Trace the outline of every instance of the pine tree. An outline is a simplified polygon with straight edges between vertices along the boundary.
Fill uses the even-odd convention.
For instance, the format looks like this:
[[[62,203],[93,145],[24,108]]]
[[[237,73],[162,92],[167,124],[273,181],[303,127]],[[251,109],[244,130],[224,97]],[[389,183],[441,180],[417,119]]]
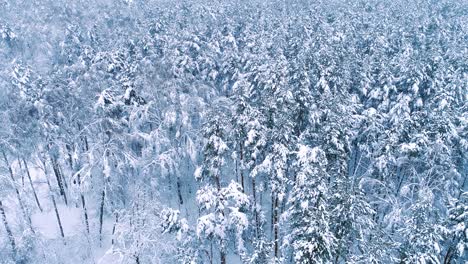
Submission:
[[[331,262],[336,249],[337,243],[330,224],[331,217],[330,216],[330,195],[328,187],[329,176],[326,171],[327,160],[323,151],[318,147],[311,148],[305,145],[300,145],[295,164],[297,176],[288,203],[291,205],[286,213],[290,227],[290,232],[286,239],[292,250],[293,258],[295,263],[327,263]]]

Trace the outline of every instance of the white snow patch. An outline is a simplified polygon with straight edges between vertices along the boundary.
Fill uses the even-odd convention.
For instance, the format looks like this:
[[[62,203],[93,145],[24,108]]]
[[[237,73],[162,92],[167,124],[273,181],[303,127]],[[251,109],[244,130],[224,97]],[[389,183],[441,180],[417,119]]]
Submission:
[[[33,227],[38,231],[45,237],[49,239],[59,238],[61,236],[56,216],[54,209],[46,212],[39,212],[32,215]],[[81,216],[81,208],[75,208],[67,207],[63,205],[57,205],[61,220],[62,225],[64,230],[65,237],[74,235],[82,231]]]

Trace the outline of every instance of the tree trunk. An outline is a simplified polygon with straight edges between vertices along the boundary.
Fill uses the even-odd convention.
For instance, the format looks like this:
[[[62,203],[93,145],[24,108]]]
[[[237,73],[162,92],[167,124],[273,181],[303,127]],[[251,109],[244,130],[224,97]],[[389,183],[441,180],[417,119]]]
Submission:
[[[63,172],[62,168],[61,168],[60,164],[57,163],[57,167],[60,174],[61,178],[64,188],[65,191],[68,190],[68,184]]]
[[[84,138],[85,148],[86,151],[89,151],[89,147],[87,137],[86,136],[82,137]]]
[[[40,203],[36,192],[32,181],[30,173],[26,160],[23,157],[23,161],[25,168],[29,181],[36,203],[41,212],[43,212],[43,210]]]
[[[68,157],[68,162],[71,170],[73,171],[73,160],[71,152],[72,152],[72,148],[70,144],[66,144],[66,146]]]
[[[183,199],[181,191],[181,185],[180,178],[181,177],[177,176],[177,183],[176,181],[177,187],[177,191],[179,200],[179,204],[182,205],[183,205]]]
[[[11,180],[14,187],[17,198],[23,215],[27,222],[32,232],[34,233],[34,229],[32,228],[32,224],[31,219],[29,215],[26,210],[26,208],[21,198],[20,192],[19,191],[15,183],[15,181],[13,171],[9,163],[6,155],[4,151],[2,151],[3,156],[6,164],[8,168]]]
[[[7,235],[8,238],[14,254],[15,256],[17,251],[16,244],[14,238],[14,237],[8,223],[5,212],[3,206],[1,199],[0,202],[0,213],[2,216],[2,221],[6,231]]]
[[[220,256],[221,264],[226,264],[226,254],[223,249],[222,251],[221,249]]]
[[[275,209],[274,205],[275,203],[275,197],[273,192],[271,195],[271,227],[270,232],[272,237],[273,237],[274,229],[275,221],[274,223],[275,219],[274,213]]]
[[[116,215],[116,216],[112,231],[112,239],[111,243],[113,246],[114,242],[114,237],[116,226],[116,225],[118,222],[118,218],[119,216],[117,212]]]
[[[62,224],[58,209],[56,203],[55,197],[53,193],[52,189],[48,175],[45,159],[44,159],[43,163],[42,161],[44,168],[44,172],[46,179],[47,184],[49,188],[49,190],[54,208],[54,209],[56,216],[57,221],[62,238],[65,238]]]
[[[61,220],[58,209],[56,204],[55,197],[51,190],[50,182],[48,182],[49,188],[51,192],[51,198],[53,203],[54,209],[56,216],[57,222],[59,227],[60,233],[63,239],[65,237],[64,234],[63,227],[61,221]]]
[[[61,220],[58,209],[56,203],[55,198],[53,194],[51,194],[51,198],[53,203],[55,214],[56,214],[57,222],[59,226],[60,233],[63,239],[64,237],[65,239],[63,228],[61,221]],[[49,187],[50,189],[50,184]]]
[[[84,216],[85,220],[86,230],[88,234],[90,233],[88,217],[86,205],[84,195],[81,193],[80,193],[82,205],[84,212]]]
[[[100,245],[102,248],[102,236],[103,220],[104,206],[105,194],[105,190],[102,191],[101,200],[100,209],[99,226],[99,235]]]
[[[238,182],[240,182],[239,177],[238,169],[239,165],[238,164],[239,162],[237,158],[235,161],[235,168],[236,182],[240,183]]]
[[[240,175],[241,179],[239,180],[241,180],[242,192],[245,193],[244,177],[243,170],[244,165],[243,158],[243,146],[242,144],[238,144],[240,145]]]
[[[274,198],[274,255],[276,260],[279,256],[278,253],[278,222],[278,198],[276,195]]]
[[[57,162],[55,159],[55,158],[50,157],[51,162],[54,173],[56,177],[58,188],[59,186],[60,194],[64,197],[64,201],[67,206],[68,204],[67,198],[62,181],[62,178],[59,171],[57,166]]]
[[[77,123],[78,129],[80,131],[80,139],[83,141],[84,145],[84,149],[86,152],[89,151],[89,147],[88,142],[86,135],[82,134],[81,132],[83,132],[81,127],[80,123]]]
[[[80,174],[78,174],[77,177],[78,183],[80,190],[80,194],[82,206],[84,212],[84,216],[86,228],[86,230],[88,234],[90,233],[89,224],[87,209],[84,195],[81,189],[81,183]]]
[[[18,162],[20,169],[21,178],[22,184],[23,189],[24,187],[25,182],[24,179],[24,173],[22,172],[23,168],[20,160],[18,157]]]
[[[254,177],[252,177],[252,183],[253,201],[254,199],[253,204],[254,208],[253,209],[255,221],[256,229],[255,228],[256,233],[256,237],[259,238],[259,222],[257,208],[256,190],[256,182]]]
[[[214,258],[213,253],[213,243],[214,242],[210,241],[210,257],[209,255],[210,260],[210,264],[213,264],[213,256]]]
[[[446,264],[450,264],[453,256],[453,250],[454,252],[453,244],[452,244],[455,238],[455,237],[454,235],[451,241],[451,243],[448,249],[446,254],[445,254],[443,263]]]
[[[219,175],[216,175],[215,177],[215,181],[218,192],[219,191],[221,190],[220,181]]]

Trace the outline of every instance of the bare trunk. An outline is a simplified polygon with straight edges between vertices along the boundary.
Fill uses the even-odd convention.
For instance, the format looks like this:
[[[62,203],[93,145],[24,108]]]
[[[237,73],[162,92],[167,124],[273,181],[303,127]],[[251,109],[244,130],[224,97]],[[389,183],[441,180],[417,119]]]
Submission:
[[[26,210],[26,208],[23,202],[19,191],[15,183],[15,181],[13,171],[9,163],[6,155],[4,151],[2,151],[2,152],[4,159],[5,162],[8,168],[11,180],[14,187],[17,198],[23,215],[27,222],[32,232],[34,232],[34,228],[33,230],[32,225],[31,219],[29,215]]]
[[[274,205],[275,201],[275,197],[273,193],[271,195],[271,229],[270,231],[273,238],[274,226],[275,224],[274,220],[275,221],[274,213],[275,209]]]
[[[183,199],[181,191],[181,185],[180,178],[181,177],[177,176],[177,191],[179,200],[179,204],[182,205],[183,205]]]
[[[87,209],[84,195],[81,189],[81,181],[80,174],[78,174],[77,177],[78,183],[80,190],[80,194],[81,200],[84,216],[86,228],[86,230],[88,234],[90,233],[89,224]]]
[[[16,244],[14,238],[14,237],[8,223],[5,212],[3,206],[1,199],[0,202],[0,213],[2,216],[2,221],[6,231],[7,235],[8,238],[14,254],[15,256],[17,251]]]
[[[218,174],[215,178],[215,181],[218,192],[219,191],[221,190],[220,183],[220,179]]]
[[[84,136],[85,148],[86,151],[89,151],[89,147],[87,138],[88,137]]]
[[[276,195],[274,198],[274,253],[275,259],[279,257],[278,246],[278,207],[278,198]]]
[[[220,250],[221,264],[225,264],[226,262],[226,258],[223,246],[223,241],[221,238],[220,245],[221,243]],[[220,182],[220,178],[218,174],[215,178],[216,183],[218,192],[221,190]],[[221,213],[224,217],[224,213],[222,210]]]
[[[73,160],[71,152],[72,152],[72,148],[70,144],[66,144],[66,146],[68,157],[68,162],[71,170],[73,170]]]
[[[259,222],[257,208],[256,190],[256,183],[255,178],[252,178],[252,184],[253,200],[254,198],[253,204],[254,208],[253,209],[255,221],[256,229],[255,228],[256,232],[257,239],[259,236]]]
[[[62,178],[58,169],[57,162],[55,158],[50,157],[51,162],[54,173],[56,177],[57,184],[59,188],[60,192],[60,196],[61,194],[64,198],[64,201],[67,206],[68,204],[68,203],[66,195],[62,181]]]
[[[446,254],[445,254],[443,263],[446,264],[448,264],[452,263],[453,253],[454,251],[453,244],[452,244],[451,244],[448,249]],[[455,237],[452,238],[452,243],[453,243],[453,241]]]
[[[114,242],[114,237],[116,226],[116,225],[118,222],[118,218],[119,216],[117,212],[116,215],[116,216],[112,231],[112,239],[111,243],[113,246]]]
[[[239,182],[239,179],[238,166],[239,168],[238,163],[239,163],[237,159],[235,161],[235,169],[236,181]]]
[[[221,249],[220,256],[221,264],[226,264],[226,253],[222,250]]]
[[[105,194],[105,190],[102,191],[101,200],[100,209],[99,226],[99,233],[100,245],[102,248],[102,237],[103,219],[104,208]]]
[[[21,178],[22,184],[23,189],[24,187],[25,182],[24,177],[24,173],[22,171],[23,169],[22,164],[19,158],[18,157],[18,162],[20,169]]]
[[[84,212],[84,216],[85,220],[86,230],[88,234],[90,233],[88,217],[86,205],[84,196],[82,193],[80,194],[81,198],[82,205]]]
[[[64,234],[63,227],[61,221],[61,220],[58,209],[56,203],[55,198],[53,194],[51,194],[51,198],[53,203],[55,214],[56,214],[57,222],[59,226],[60,233],[63,239],[65,237]]]
[[[84,144],[84,149],[85,151],[89,151],[89,147],[88,142],[86,135],[82,134],[81,133],[82,132],[84,132],[81,127],[80,123],[77,123],[78,129],[80,131],[81,136],[80,137]]]
[[[210,264],[213,264],[213,244],[211,240],[210,247]]]
[[[243,146],[244,145],[240,144],[240,174],[241,180],[242,192],[245,193],[244,177],[243,170],[244,165],[243,158]]]
[[[61,220],[58,209],[56,203],[55,197],[52,191],[52,189],[48,175],[45,159],[43,162],[44,169],[44,173],[46,178],[47,185],[48,183],[49,190],[54,208],[54,209],[56,216],[57,222],[59,227],[60,233],[63,239],[65,237],[64,234],[63,227],[61,221]]]
[[[25,168],[29,181],[36,203],[41,212],[43,211],[43,210],[40,203],[36,192],[32,181],[30,173],[26,160],[23,157],[23,161]]]
[[[60,164],[57,163],[57,167],[61,177],[62,182],[64,186],[64,190],[68,190],[68,184],[63,172],[62,168],[61,168]]]

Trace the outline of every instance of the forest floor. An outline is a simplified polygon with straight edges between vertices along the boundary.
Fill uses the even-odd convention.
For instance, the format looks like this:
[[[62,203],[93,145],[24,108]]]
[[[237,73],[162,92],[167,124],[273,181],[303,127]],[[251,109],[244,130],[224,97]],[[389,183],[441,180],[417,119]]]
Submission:
[[[99,235],[99,222],[95,220],[99,218],[98,212],[99,199],[93,199],[93,197],[86,197],[90,229],[90,234],[87,234],[86,229],[83,210],[79,201],[75,200],[68,201],[68,205],[65,204],[63,197],[58,194],[54,194],[65,238],[61,237],[60,231],[51,196],[44,173],[38,166],[30,166],[31,177],[40,203],[43,210],[42,213],[37,207],[29,209],[32,211],[31,218],[33,228],[40,241],[46,246],[48,252],[43,252],[46,259],[53,259],[61,263],[67,264],[74,263],[93,263],[98,264],[119,263],[118,256],[109,253],[112,252],[111,247],[113,220],[105,217],[103,223],[102,242],[100,242]],[[17,220],[22,218],[19,208],[15,208],[17,205],[16,196],[12,193],[5,201],[5,209],[8,221],[12,226],[14,231],[19,232],[20,228]],[[15,173],[20,170],[18,163],[13,163],[12,166]],[[20,193],[23,200],[28,196],[32,196],[32,193]],[[21,179],[16,179],[17,184],[23,184]],[[26,177],[24,184],[29,186]]]

